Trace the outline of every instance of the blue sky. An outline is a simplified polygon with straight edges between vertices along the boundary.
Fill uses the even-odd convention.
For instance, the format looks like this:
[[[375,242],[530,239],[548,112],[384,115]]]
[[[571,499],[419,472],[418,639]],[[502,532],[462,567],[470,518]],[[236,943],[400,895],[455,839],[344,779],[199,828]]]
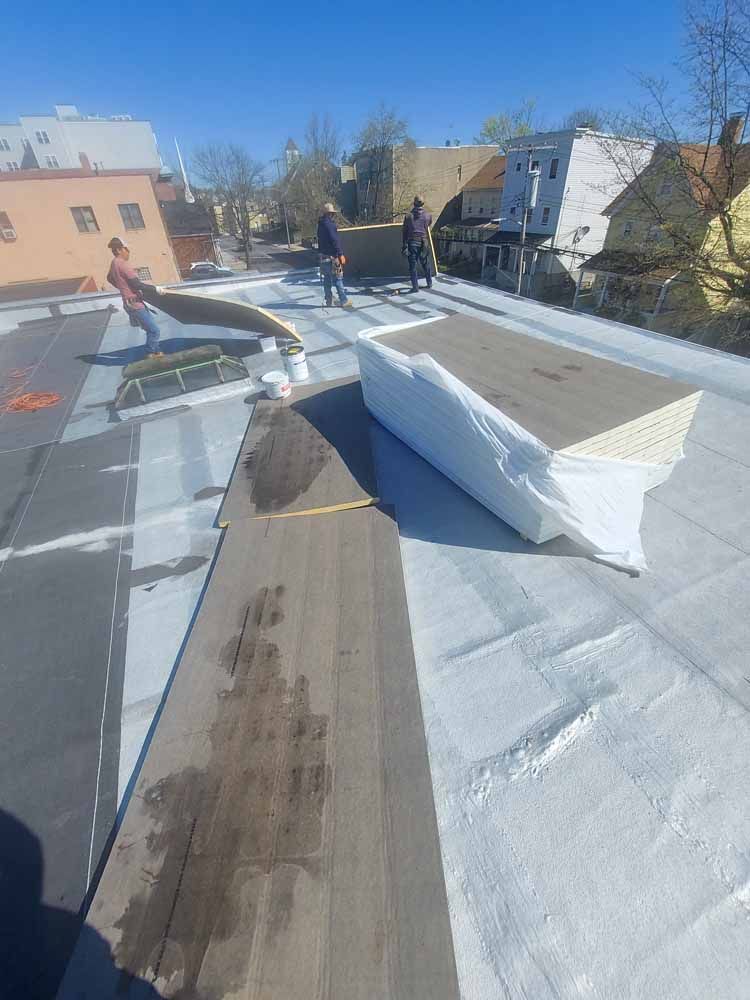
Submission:
[[[184,2],[167,10],[144,4],[61,5],[59,0],[40,0],[34,4],[33,27],[18,3],[3,13],[4,57],[0,65],[0,121],[13,121],[19,113],[45,113],[56,103],[75,103],[83,113],[128,113],[152,120],[164,157],[171,162],[175,134],[187,154],[199,143],[215,140],[237,140],[259,160],[271,161],[291,135],[301,144],[307,119],[312,112],[331,113],[348,144],[366,112],[382,100],[399,108],[419,144],[440,145],[448,138],[471,142],[486,116],[511,107],[525,96],[535,96],[545,125],[553,127],[558,119],[581,104],[623,108],[638,96],[633,72],[671,76],[680,51],[682,0],[580,0],[575,4],[539,0],[535,3],[502,3],[492,0],[414,4],[385,0],[364,4],[220,0],[217,4]]]

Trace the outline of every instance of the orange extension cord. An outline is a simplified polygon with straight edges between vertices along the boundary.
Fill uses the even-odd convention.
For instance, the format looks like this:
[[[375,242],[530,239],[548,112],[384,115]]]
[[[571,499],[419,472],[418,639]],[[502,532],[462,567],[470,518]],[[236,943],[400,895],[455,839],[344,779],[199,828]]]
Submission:
[[[60,394],[49,392],[24,392],[34,370],[33,365],[23,369],[13,369],[7,375],[9,384],[0,391],[0,414],[15,412],[34,412],[39,409],[54,406],[64,398]]]

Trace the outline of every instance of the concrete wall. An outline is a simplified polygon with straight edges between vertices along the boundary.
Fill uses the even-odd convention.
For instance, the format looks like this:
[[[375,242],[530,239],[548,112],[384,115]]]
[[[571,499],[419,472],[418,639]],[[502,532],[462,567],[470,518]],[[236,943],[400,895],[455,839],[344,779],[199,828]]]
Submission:
[[[387,190],[386,199],[380,198],[381,205],[388,204],[395,217],[400,217],[408,208],[415,194],[421,194],[436,221],[445,207],[484,164],[497,154],[497,146],[478,145],[454,147],[397,147],[395,153],[397,164],[395,170],[390,160],[381,183]],[[367,179],[371,170],[368,156],[356,158],[358,213],[363,218],[368,196]],[[372,202],[374,180],[370,186],[369,201]],[[394,185],[394,171],[397,178]]]
[[[18,238],[10,242],[0,239],[0,280],[4,284],[34,280],[46,280],[78,276],[92,276],[100,289],[109,290],[105,279],[112,259],[107,243],[114,234],[126,239],[131,249],[131,263],[136,267],[148,267],[155,283],[178,282],[179,275],[150,178],[147,174],[76,177],[57,176],[51,172],[44,177],[25,173],[21,180],[14,174],[0,174],[0,211],[7,213]],[[144,229],[125,231],[118,207],[122,202],[139,204],[145,225]],[[99,228],[95,233],[79,233],[70,208],[88,206],[93,209]]]

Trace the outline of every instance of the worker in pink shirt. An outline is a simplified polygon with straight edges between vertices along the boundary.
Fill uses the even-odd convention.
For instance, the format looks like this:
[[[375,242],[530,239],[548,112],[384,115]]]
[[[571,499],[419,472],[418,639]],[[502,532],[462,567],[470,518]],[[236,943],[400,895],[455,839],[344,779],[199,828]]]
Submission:
[[[129,263],[130,250],[127,244],[119,237],[114,237],[107,243],[114,257],[108,273],[107,280],[118,289],[122,297],[125,310],[130,319],[131,325],[140,327],[146,332],[146,349],[148,357],[164,357],[163,352],[159,351],[160,330],[152,314],[144,302],[142,292],[146,290],[154,290],[158,294],[164,294],[161,287],[146,284],[139,279],[135,270]]]

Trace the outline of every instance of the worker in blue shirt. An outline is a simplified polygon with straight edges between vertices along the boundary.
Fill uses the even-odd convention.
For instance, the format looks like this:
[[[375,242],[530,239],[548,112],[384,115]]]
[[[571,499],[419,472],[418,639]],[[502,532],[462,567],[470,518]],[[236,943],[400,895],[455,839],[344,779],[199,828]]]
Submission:
[[[350,309],[354,307],[348,297],[343,284],[343,268],[346,262],[334,217],[336,210],[333,204],[327,202],[323,207],[317,228],[318,250],[321,256],[320,266],[324,285],[325,304],[329,307],[333,305],[333,285],[335,284],[341,308]]]

